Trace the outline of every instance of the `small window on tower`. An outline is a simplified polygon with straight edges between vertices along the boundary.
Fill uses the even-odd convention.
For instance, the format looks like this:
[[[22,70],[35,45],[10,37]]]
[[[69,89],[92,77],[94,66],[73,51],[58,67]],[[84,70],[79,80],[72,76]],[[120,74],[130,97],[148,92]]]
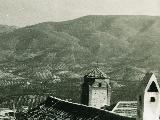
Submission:
[[[142,102],[142,98],[143,97],[139,96],[139,101],[140,105]]]
[[[102,85],[102,83],[99,83],[98,86],[101,87]]]
[[[150,100],[150,102],[155,102],[155,97],[151,97]]]
[[[148,92],[158,92],[158,90],[155,82],[153,81],[150,86],[148,90]]]

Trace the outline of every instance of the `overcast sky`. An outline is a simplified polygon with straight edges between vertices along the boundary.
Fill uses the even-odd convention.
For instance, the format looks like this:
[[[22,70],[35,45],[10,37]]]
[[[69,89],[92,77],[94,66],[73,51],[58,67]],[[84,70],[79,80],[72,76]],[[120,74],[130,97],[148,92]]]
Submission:
[[[24,26],[38,23],[46,21],[62,21],[72,19],[83,16],[88,15],[152,15],[159,16],[160,14],[160,0],[0,0],[0,24],[14,25],[19,26]]]

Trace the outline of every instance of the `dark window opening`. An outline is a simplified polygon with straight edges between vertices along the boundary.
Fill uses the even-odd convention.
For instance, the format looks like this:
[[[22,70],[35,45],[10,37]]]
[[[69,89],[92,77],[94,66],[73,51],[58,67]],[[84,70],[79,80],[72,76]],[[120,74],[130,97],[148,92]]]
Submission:
[[[151,97],[150,100],[150,102],[155,102],[155,97]]]
[[[14,112],[9,112],[9,116],[14,116]]]
[[[143,97],[139,96],[139,101],[140,105],[142,102],[142,98]]]
[[[102,83],[99,83],[98,86],[101,87],[102,85]]]
[[[153,81],[150,86],[148,90],[148,92],[158,92],[157,86],[156,85],[154,81]]]

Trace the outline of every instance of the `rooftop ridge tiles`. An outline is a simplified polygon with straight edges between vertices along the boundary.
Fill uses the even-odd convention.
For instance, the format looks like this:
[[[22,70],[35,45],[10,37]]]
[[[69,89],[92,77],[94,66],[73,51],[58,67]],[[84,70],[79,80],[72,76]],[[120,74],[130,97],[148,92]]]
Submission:
[[[89,120],[93,119],[98,120],[110,120],[114,119],[119,120],[136,120],[132,118],[120,115],[111,111],[106,110],[98,109],[94,107],[83,105],[78,103],[74,103],[69,101],[63,100],[59,98],[51,96],[49,96],[46,101],[42,103],[37,107],[34,109],[28,112],[28,119],[40,116],[41,117],[49,117],[53,118],[66,117],[71,119],[82,120]],[[42,107],[39,107],[41,106],[45,107],[45,110],[47,111],[43,111]],[[39,117],[37,120],[41,120]]]
[[[84,105],[83,104],[75,103],[64,100],[61,99],[56,97],[50,96],[48,97],[58,100],[62,102],[69,103],[75,105],[82,106],[88,108],[92,108],[103,112],[107,112],[113,114],[120,116],[122,116],[118,114],[113,112],[114,111],[110,111],[96,108],[96,107]],[[125,115],[125,117],[126,117],[126,116]]]

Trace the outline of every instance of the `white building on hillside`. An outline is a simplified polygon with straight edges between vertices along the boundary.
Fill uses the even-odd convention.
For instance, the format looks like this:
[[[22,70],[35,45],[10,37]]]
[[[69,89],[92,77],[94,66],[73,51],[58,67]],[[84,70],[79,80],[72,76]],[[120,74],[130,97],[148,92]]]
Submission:
[[[15,111],[11,110],[8,108],[0,108],[0,120],[15,120]]]
[[[156,78],[154,74],[152,73],[146,73],[145,77],[144,77],[140,86],[139,93],[137,101],[138,102],[137,115],[137,120],[160,120],[160,89]]]

